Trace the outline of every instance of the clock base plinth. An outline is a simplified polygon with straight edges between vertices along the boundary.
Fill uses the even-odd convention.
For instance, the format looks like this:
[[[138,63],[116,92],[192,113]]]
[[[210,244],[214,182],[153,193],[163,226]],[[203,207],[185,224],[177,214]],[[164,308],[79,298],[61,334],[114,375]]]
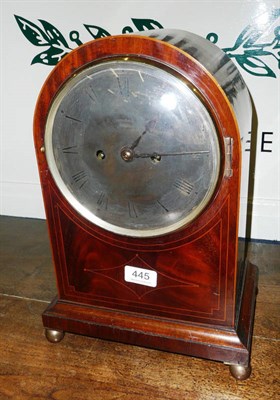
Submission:
[[[66,332],[78,334],[166,351],[222,362],[230,366],[230,372],[236,379],[241,380],[247,379],[251,373],[250,360],[251,344],[258,275],[257,267],[248,262],[239,308],[238,317],[235,328],[205,324],[199,324],[185,321],[169,319],[113,309],[107,309],[55,298],[42,315],[43,322],[48,340],[55,343],[61,340]]]

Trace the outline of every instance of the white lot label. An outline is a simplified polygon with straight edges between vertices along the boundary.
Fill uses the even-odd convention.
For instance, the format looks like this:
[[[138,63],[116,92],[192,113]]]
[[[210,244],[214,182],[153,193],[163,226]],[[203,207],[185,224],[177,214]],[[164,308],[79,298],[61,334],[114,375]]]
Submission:
[[[125,267],[125,274],[124,278],[126,282],[130,282],[146,286],[155,287],[157,286],[157,272],[150,270],[145,269],[127,265]]]

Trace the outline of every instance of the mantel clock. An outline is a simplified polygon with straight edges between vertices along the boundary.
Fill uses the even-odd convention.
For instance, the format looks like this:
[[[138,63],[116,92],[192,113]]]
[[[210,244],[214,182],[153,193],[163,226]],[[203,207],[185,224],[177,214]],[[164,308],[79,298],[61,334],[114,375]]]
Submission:
[[[57,281],[58,295],[42,315],[47,338],[53,342],[61,340],[65,332],[69,332],[190,355],[223,362],[229,365],[232,375],[239,379],[246,379],[250,373],[250,351],[258,269],[238,256],[238,231],[241,165],[241,138],[250,125],[251,105],[247,88],[237,69],[229,58],[212,43],[196,35],[181,31],[158,30],[136,35],[111,36],[86,43],[65,56],[49,75],[39,95],[34,120],[34,138]]]

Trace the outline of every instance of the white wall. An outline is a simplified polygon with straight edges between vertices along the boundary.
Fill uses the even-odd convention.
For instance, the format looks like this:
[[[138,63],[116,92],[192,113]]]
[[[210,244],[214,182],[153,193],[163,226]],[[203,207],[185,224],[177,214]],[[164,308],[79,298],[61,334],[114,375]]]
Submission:
[[[47,21],[60,31],[70,48],[76,48],[78,44],[70,40],[69,33],[77,30],[81,43],[93,39],[85,25],[93,25],[101,27],[111,34],[120,34],[127,25],[138,32],[131,18],[155,20],[165,28],[173,28],[191,31],[205,37],[211,32],[216,34],[217,43],[221,48],[234,48],[228,52],[238,67],[248,86],[255,104],[258,119],[257,126],[256,160],[254,171],[254,189],[251,234],[252,238],[280,241],[280,193],[279,98],[279,52],[280,26],[279,1],[270,0],[256,1],[235,0],[157,1],[149,0],[133,1],[38,1],[1,1],[1,8],[1,150],[1,214],[7,215],[45,218],[33,144],[32,123],[35,104],[39,91],[52,67],[41,63],[30,64],[34,57],[48,49],[46,45],[46,27],[40,20]],[[245,216],[247,205],[246,193],[242,193],[240,235],[245,236]],[[32,43],[23,33],[24,28],[37,34]],[[43,38],[40,46],[34,44],[34,40],[43,33]],[[250,153],[244,150],[251,144],[245,143],[243,154],[245,162]],[[20,16],[22,31],[14,15]],[[234,46],[239,37],[240,46]],[[240,63],[246,60],[242,67]],[[249,133],[246,141],[250,140]]]

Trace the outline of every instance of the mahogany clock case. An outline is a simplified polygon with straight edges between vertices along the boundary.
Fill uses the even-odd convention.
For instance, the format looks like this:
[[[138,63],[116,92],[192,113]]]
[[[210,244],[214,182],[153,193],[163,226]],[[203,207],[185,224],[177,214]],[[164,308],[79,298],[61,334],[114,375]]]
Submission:
[[[243,259],[238,261],[238,231],[241,164],[241,138],[250,123],[250,98],[245,84],[238,71],[229,58],[213,44],[195,35],[184,32],[159,30],[141,35],[114,36],[96,40],[79,47],[62,59],[49,75],[39,95],[34,118],[34,139],[57,281],[58,295],[43,314],[43,323],[50,341],[59,341],[63,336],[63,332],[70,332],[170,351],[220,361],[232,365],[231,371],[237,379],[246,379],[250,373],[250,357],[254,310],[257,285],[257,268]],[[216,127],[221,151],[221,166],[215,193],[198,217],[179,230],[156,237],[145,238],[120,235],[97,226],[82,216],[70,205],[57,186],[50,172],[45,153],[45,129],[51,104],[63,86],[74,76],[90,64],[113,58],[138,58],[172,68],[196,88]],[[126,282],[124,278],[124,268],[128,265],[157,272],[157,286],[153,287]]]

